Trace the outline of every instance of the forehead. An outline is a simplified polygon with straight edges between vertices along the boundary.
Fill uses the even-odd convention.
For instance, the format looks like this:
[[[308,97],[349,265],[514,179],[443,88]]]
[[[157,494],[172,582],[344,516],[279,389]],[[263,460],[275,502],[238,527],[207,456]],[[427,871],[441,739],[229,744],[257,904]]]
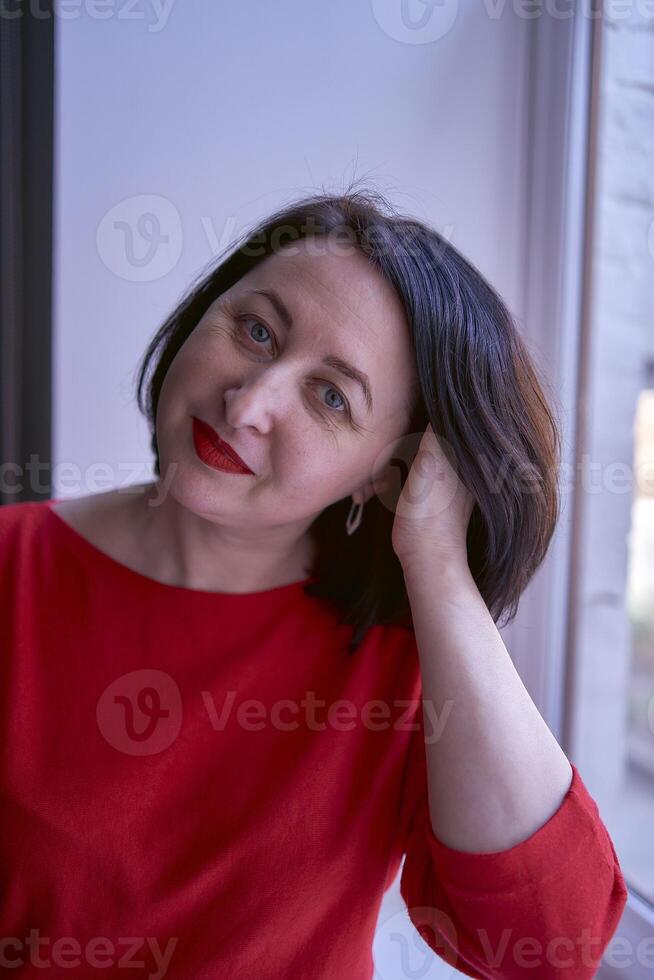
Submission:
[[[366,256],[351,244],[328,247],[319,241],[302,239],[282,248],[259,263],[228,290],[233,296],[246,296],[254,290],[271,289],[279,295],[293,320],[292,343],[294,350],[309,351],[312,357],[334,356],[343,359],[368,376],[373,396],[376,422],[383,428],[403,426],[407,410],[408,393],[415,383],[416,373],[410,332],[401,301],[394,288],[370,262]],[[274,309],[263,296],[251,297],[269,315],[275,317]]]
[[[409,344],[408,326],[401,301],[393,287],[359,250],[350,243],[302,239],[284,247],[260,263],[235,284],[232,291],[240,293],[269,286],[279,293],[300,328],[310,328],[313,339],[326,331],[330,335],[369,346],[381,345],[392,349],[396,356]]]

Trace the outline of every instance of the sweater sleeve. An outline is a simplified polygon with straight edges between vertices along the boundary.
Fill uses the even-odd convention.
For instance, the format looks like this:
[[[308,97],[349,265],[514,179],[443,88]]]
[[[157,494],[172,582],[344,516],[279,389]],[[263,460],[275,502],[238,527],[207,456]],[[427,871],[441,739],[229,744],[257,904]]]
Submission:
[[[427,793],[426,758],[422,713],[418,711],[418,726],[411,735],[404,803],[408,808],[400,889],[411,920],[424,941],[440,957],[463,974],[481,980],[514,980],[534,976],[572,980],[590,980],[595,977],[603,952],[615,932],[627,900],[627,890],[613,842],[576,767],[571,763],[573,778],[559,809],[528,838],[503,851],[481,853],[460,851],[447,846],[435,836],[431,826]]]

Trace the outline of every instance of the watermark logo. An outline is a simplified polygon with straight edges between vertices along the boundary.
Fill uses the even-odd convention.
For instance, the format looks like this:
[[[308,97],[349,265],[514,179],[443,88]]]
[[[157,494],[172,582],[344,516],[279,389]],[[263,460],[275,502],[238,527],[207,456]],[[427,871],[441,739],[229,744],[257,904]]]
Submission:
[[[410,917],[407,909],[403,909],[380,922],[376,931],[373,943],[373,957],[375,964],[376,976],[381,980],[441,980],[447,977],[459,976],[455,967],[458,958],[455,926],[451,918],[443,911],[433,907],[412,907]],[[445,963],[451,967],[450,971],[446,970]],[[430,943],[424,937],[429,935]]]
[[[458,13],[458,0],[372,0],[372,9],[375,19],[383,31],[394,40],[409,44],[422,44],[431,43],[442,38],[451,30]]]
[[[170,937],[163,948],[157,937],[120,937],[115,941],[105,936],[94,936],[84,943],[74,936],[63,936],[56,938],[41,935],[38,929],[32,928],[25,938],[13,936],[0,937],[0,971],[14,970],[28,963],[38,969],[48,969],[54,966],[60,969],[74,969],[84,963],[86,967],[105,971],[110,967],[129,970],[139,969],[138,976],[153,980],[163,980],[169,968],[171,958],[180,937]]]
[[[481,926],[467,930],[464,944],[457,939],[457,931],[451,918],[441,909],[428,906],[417,906],[401,910],[378,924],[373,944],[373,956],[378,977],[382,980],[430,980],[436,978],[460,976],[462,946],[468,950],[468,964],[472,963],[471,956],[484,963],[489,975],[498,975],[511,972],[509,966],[521,972],[532,971],[535,977],[549,975],[563,970],[580,971],[585,975],[601,961],[612,967],[637,965],[652,968],[652,938],[648,937],[640,942],[636,950],[628,940],[614,935],[609,942],[602,933],[594,933],[590,927],[582,927],[578,933],[546,935],[547,930],[537,934],[525,934],[508,925],[499,932],[490,932]],[[629,955],[628,962],[621,958]]]
[[[0,20],[15,20],[27,16],[35,20],[45,20],[53,17],[63,21],[76,20],[83,16],[93,20],[105,21],[109,19],[124,21],[148,21],[147,33],[159,33],[165,28],[171,13],[174,0],[108,0],[55,0],[51,4],[46,0],[0,0]]]
[[[170,675],[158,669],[139,669],[123,675],[115,680],[105,689],[98,702],[96,712],[97,724],[105,740],[114,748],[129,755],[144,756],[156,754],[168,748],[178,736],[181,726],[183,713],[181,696],[178,685]]]
[[[608,22],[615,24],[637,18],[641,21],[650,20],[654,17],[654,0],[605,0],[600,5],[594,0],[482,0],[474,12],[484,14],[489,20],[497,22],[501,17],[512,17],[525,21],[532,21],[544,17],[557,21],[569,21],[576,17],[592,20],[603,18]],[[427,44],[442,39],[451,31],[459,13],[459,0],[372,0],[372,13],[380,28],[391,38],[404,44]],[[470,13],[469,8],[463,7],[466,15]]]
[[[147,282],[159,279],[168,274],[178,263],[183,248],[183,235],[181,217],[175,205],[168,199],[159,195],[149,194],[129,197],[114,205],[103,217],[98,226],[96,234],[96,245],[99,256],[106,267],[119,278],[134,282]]]

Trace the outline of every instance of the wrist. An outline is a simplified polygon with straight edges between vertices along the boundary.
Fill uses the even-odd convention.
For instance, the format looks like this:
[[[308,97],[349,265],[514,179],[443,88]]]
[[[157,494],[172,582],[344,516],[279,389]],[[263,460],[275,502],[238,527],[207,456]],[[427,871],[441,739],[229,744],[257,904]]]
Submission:
[[[439,596],[444,590],[451,589],[458,594],[464,588],[477,587],[467,562],[446,558],[435,558],[431,556],[415,556],[401,561],[404,579],[408,592],[413,587],[423,587],[427,584],[437,589]]]

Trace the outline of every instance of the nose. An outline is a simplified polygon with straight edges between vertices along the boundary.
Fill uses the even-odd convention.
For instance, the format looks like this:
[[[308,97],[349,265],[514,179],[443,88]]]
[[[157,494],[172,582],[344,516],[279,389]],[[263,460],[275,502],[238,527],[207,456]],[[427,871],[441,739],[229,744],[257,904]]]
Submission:
[[[291,389],[288,379],[282,370],[276,370],[277,365],[268,367],[250,375],[239,383],[225,390],[225,416],[229,425],[235,429],[249,426],[264,434],[270,431],[274,420],[291,409],[289,393]]]

